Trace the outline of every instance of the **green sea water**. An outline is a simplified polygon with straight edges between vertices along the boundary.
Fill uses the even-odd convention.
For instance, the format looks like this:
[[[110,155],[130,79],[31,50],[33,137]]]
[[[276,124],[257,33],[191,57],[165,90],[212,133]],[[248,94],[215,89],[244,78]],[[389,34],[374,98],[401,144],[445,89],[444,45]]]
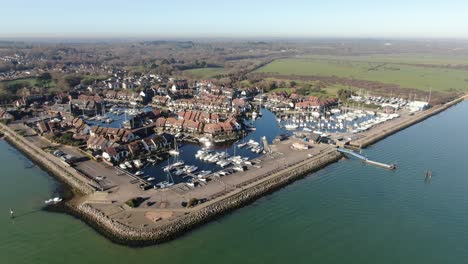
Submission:
[[[0,264],[39,263],[50,264],[101,263],[315,263],[467,263],[468,257],[468,103],[461,103],[451,109],[387,138],[363,152],[376,161],[397,163],[398,168],[395,172],[364,165],[355,160],[341,161],[290,185],[245,207],[200,228],[172,242],[157,246],[141,248],[129,248],[111,243],[79,220],[67,215],[42,211],[43,201],[56,194],[59,184],[39,167],[30,168],[31,162],[4,141],[0,141]],[[425,170],[432,170],[433,176],[429,182],[425,180]],[[17,217],[12,221],[9,217],[9,207],[14,209]]]

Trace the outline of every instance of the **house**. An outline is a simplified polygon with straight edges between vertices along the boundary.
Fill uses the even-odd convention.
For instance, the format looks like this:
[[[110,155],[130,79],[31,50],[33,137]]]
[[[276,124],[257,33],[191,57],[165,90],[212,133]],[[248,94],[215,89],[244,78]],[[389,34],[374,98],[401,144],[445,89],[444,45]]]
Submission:
[[[218,135],[222,133],[223,131],[222,126],[221,128],[220,124],[212,123],[214,124],[205,124],[204,128],[203,130],[206,135],[209,136],[213,137]]]
[[[92,116],[96,114],[96,113],[100,113],[103,106],[103,102],[100,96],[91,96],[81,95],[76,99],[72,99],[71,102],[71,110],[74,115],[85,115]]]
[[[76,133],[81,135],[85,135],[89,134],[90,130],[90,128],[88,124],[82,119],[77,117],[72,120],[72,125],[75,129]]]
[[[8,122],[14,120],[14,116],[12,115],[6,110],[2,108],[0,108],[0,120],[4,120]]]
[[[166,106],[171,97],[167,96],[163,96],[157,95],[159,96],[155,96],[152,98],[152,102],[155,106],[156,105]]]
[[[154,136],[146,138],[141,140],[141,142],[144,148],[147,152],[153,152],[158,151],[168,146],[170,144],[169,143],[165,137],[158,135],[154,135]]]
[[[42,120],[37,123],[38,130],[40,131],[41,135],[42,134],[50,132],[51,130],[49,126],[45,121]]]
[[[109,147],[105,148],[102,154],[102,156],[106,161],[111,162],[119,162],[125,159],[129,154],[129,152],[127,148],[123,146],[119,147]]]
[[[182,89],[186,89],[188,88],[188,84],[187,80],[176,80],[172,82],[174,83],[173,84],[171,88],[172,91],[175,92]]]
[[[117,143],[127,143],[132,141],[136,139],[138,137],[131,131],[133,130],[114,128],[110,128],[97,126],[93,126],[89,131],[90,135],[94,137],[100,136],[108,139],[113,141]]]
[[[162,117],[159,117],[156,121],[156,127],[161,128],[161,127],[164,128],[166,123],[166,118]]]
[[[188,120],[184,122],[184,125],[183,130],[188,131],[186,132],[197,133],[202,133],[203,131],[203,126],[204,124],[202,122],[190,120]]]
[[[234,132],[235,131],[235,127],[229,122],[222,122],[218,124],[221,126],[223,133],[228,134],[230,134]]]
[[[133,141],[135,142],[132,142],[127,145],[129,152],[129,154],[133,156],[133,157],[137,156],[144,151],[144,147],[142,143],[138,141]]]
[[[44,95],[40,94],[34,94],[32,95],[24,96],[20,99],[14,102],[14,105],[17,107],[26,106],[30,105],[34,103],[41,104],[43,104],[47,99]]]
[[[87,148],[95,150],[103,150],[106,148],[110,147],[115,143],[101,136],[90,136],[87,141]]]
[[[172,117],[168,117],[170,118],[167,118],[165,124],[165,128],[174,128],[177,121],[178,120]]]

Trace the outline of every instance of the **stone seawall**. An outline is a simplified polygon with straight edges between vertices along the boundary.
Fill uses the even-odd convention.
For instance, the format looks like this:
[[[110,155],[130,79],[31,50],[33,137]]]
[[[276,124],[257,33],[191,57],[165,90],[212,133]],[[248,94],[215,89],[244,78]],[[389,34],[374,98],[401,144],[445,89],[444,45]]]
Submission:
[[[77,206],[73,206],[69,205],[69,208],[75,216],[83,220],[92,226],[100,233],[104,235],[114,242],[131,246],[145,246],[163,243],[178,237],[200,225],[206,223],[235,209],[242,207],[263,196],[289,184],[294,181],[337,161],[343,156],[335,150],[321,154],[318,158],[308,160],[279,172],[274,176],[240,192],[226,197],[226,198],[213,203],[175,219],[156,228],[140,228],[130,227],[108,217],[104,213],[88,204],[81,204]]]
[[[0,123],[0,127],[5,135],[5,140],[15,147],[33,161],[40,166],[45,170],[52,174],[62,181],[69,185],[72,189],[82,194],[89,194],[93,192],[93,188],[84,182],[80,180],[81,175],[76,172],[76,176],[71,172],[71,168],[67,169],[65,168],[66,164],[62,164],[58,161],[55,161],[48,157],[51,154],[44,151],[22,137],[5,125],[1,124]]]

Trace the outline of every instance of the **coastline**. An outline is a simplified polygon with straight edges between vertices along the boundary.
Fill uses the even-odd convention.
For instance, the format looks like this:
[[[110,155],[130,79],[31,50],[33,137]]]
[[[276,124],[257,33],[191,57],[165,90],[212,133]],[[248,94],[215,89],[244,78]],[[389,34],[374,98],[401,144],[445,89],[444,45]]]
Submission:
[[[360,149],[365,148],[371,145],[376,143],[381,140],[411,126],[423,121],[446,110],[455,105],[465,100],[467,98],[464,96],[451,101],[444,104],[424,111],[425,112],[417,113],[413,117],[398,124],[394,126],[389,129],[385,129],[381,131],[377,131],[376,133],[366,136],[364,138],[353,141],[350,142],[350,146],[355,147]]]
[[[293,182],[306,176],[310,173],[321,169],[338,160],[343,156],[336,151],[330,151],[277,172],[267,178],[253,183],[241,191],[205,205],[201,209],[196,207],[188,213],[158,227],[149,229],[130,227],[109,217],[99,210],[88,204],[75,204],[76,199],[94,192],[93,188],[86,183],[81,181],[47,158],[43,150],[30,147],[26,140],[1,124],[7,142],[16,148],[41,167],[73,190],[75,197],[63,204],[63,211],[83,221],[113,242],[129,246],[146,246],[158,244],[174,239],[201,225],[228,213],[233,210],[247,205],[261,197],[277,190]],[[437,114],[464,100],[463,97],[426,111],[387,130],[378,131],[375,135],[369,136],[355,142],[350,142],[352,146],[367,147],[397,132]],[[56,211],[62,211],[61,207]]]
[[[299,164],[295,170],[280,171],[278,175],[235,194],[178,218],[159,227],[150,229],[146,229],[130,227],[112,219],[107,216],[102,212],[86,203],[75,206],[67,204],[67,209],[69,213],[85,222],[92,227],[99,233],[103,235],[113,242],[127,246],[138,247],[155,245],[170,241],[183,235],[202,225],[220,217],[234,210],[245,206],[260,198],[286,186],[295,181],[305,177],[312,172],[317,171],[341,159],[342,155],[333,150],[333,156],[323,157],[317,162],[305,161],[310,165]]]
[[[63,167],[55,162],[49,159],[44,151],[36,147],[35,147],[21,136],[19,135],[13,134],[14,132],[3,124],[0,124],[0,129],[1,127],[4,134],[4,139],[11,145],[17,149],[35,163],[50,174],[55,176],[59,181],[68,185],[74,192],[83,195],[91,194],[94,190],[89,185],[82,181],[77,177],[71,174],[69,171],[63,170]]]

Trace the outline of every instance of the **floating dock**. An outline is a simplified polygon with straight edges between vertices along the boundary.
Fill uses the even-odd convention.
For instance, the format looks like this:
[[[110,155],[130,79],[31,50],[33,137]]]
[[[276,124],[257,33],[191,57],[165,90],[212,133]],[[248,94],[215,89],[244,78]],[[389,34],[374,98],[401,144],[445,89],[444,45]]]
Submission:
[[[337,150],[342,153],[345,154],[347,154],[355,157],[361,160],[365,163],[371,165],[387,169],[392,170],[396,169],[396,166],[393,164],[387,164],[371,160],[366,157],[351,150],[350,150],[343,148],[338,148]]]

